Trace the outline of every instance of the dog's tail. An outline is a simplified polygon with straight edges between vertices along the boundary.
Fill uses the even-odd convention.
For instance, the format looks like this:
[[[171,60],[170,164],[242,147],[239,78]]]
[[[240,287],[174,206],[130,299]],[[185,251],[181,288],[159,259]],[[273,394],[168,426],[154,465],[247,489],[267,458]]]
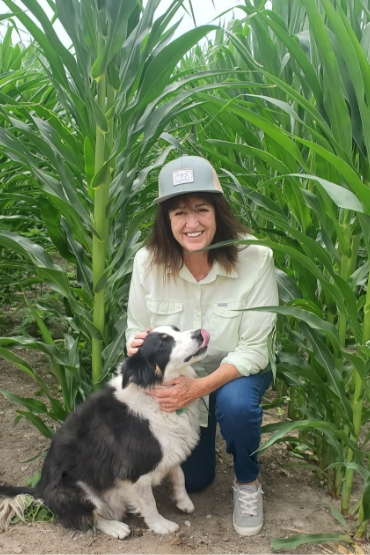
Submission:
[[[30,504],[30,496],[34,497],[36,490],[36,488],[24,487],[0,486],[0,532],[6,531],[9,527],[10,523],[14,516],[17,516],[19,519],[24,520],[24,515],[25,511]],[[39,504],[40,500],[34,501]]]

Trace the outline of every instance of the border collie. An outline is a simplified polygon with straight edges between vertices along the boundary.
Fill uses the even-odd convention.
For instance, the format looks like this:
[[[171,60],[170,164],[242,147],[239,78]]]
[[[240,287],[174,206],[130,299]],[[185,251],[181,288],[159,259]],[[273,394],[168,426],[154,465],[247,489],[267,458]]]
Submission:
[[[130,529],[122,520],[127,512],[140,513],[149,528],[160,535],[177,531],[179,527],[159,514],[151,487],[160,483],[165,476],[169,475],[174,491],[174,499],[178,508],[186,513],[195,509],[185,489],[183,472],[180,465],[189,455],[199,440],[199,427],[197,402],[190,403],[183,411],[163,412],[156,401],[146,391],[179,376],[196,377],[191,364],[205,357],[210,334],[201,329],[181,332],[175,327],[163,326],[151,331],[136,354],[124,360],[118,367],[117,375],[99,392],[77,407],[56,432],[43,465],[40,480],[35,488],[0,486],[0,529],[6,529],[17,508],[17,496],[27,494],[42,500],[66,527],[85,530],[93,526],[111,536],[122,539],[129,535]]]

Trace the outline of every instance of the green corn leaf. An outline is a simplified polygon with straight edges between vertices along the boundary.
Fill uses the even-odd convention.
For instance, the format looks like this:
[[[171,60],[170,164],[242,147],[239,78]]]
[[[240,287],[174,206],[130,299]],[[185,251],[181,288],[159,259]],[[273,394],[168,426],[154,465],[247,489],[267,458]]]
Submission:
[[[34,372],[32,368],[29,363],[19,356],[10,350],[6,348],[0,347],[0,357],[15,365],[23,371],[29,376],[33,379],[36,379]]]
[[[257,307],[248,309],[244,309],[244,311],[270,312],[287,316],[291,316],[300,320],[301,320],[314,329],[318,329],[328,336],[340,348],[340,340],[338,332],[335,326],[328,322],[320,318],[315,314],[299,308],[284,306],[277,307],[275,306],[264,306],[262,307]]]
[[[315,40],[322,62],[326,81],[324,87],[324,100],[325,108],[329,116],[332,128],[337,141],[350,159],[352,130],[351,129],[351,122],[342,92],[340,74],[336,58],[328,36],[328,32],[316,3],[309,0],[302,0],[310,23],[310,31]]]
[[[336,426],[332,423],[319,420],[309,419],[288,423],[282,423],[278,426],[278,430],[265,442],[261,445],[257,451],[258,453],[262,453],[268,448],[280,440],[284,440],[291,431],[302,430],[317,429],[321,431],[326,432],[331,436],[334,436],[337,431]],[[273,431],[271,426],[264,426],[262,430],[263,433],[269,433]],[[339,448],[337,445],[337,452]]]
[[[173,41],[156,55],[150,62],[147,69],[144,74],[142,83],[140,87],[140,91],[137,108],[147,105],[161,93],[171,74],[176,65],[187,51],[206,35],[218,27],[211,25],[203,25],[186,33]]]
[[[36,340],[31,337],[21,336],[14,336],[12,337],[0,337],[0,347],[20,347],[29,349],[33,350],[37,350],[44,353],[49,356],[51,360],[55,362],[56,365],[64,366],[78,377],[78,372],[74,366],[68,364],[68,356],[60,352],[55,346],[46,344],[46,343]]]
[[[10,401],[14,403],[22,406],[26,408],[34,414],[48,414],[48,410],[45,404],[38,400],[31,398],[24,398],[3,389],[0,389],[0,393]]]
[[[366,481],[362,499],[363,518],[364,522],[370,519],[370,480],[368,477],[367,483]]]
[[[338,542],[340,541],[351,544],[354,543],[350,535],[345,535],[338,533],[323,533],[321,534],[299,534],[290,538],[282,539],[276,539],[271,541],[270,544],[273,551],[277,551],[281,549],[294,549],[304,544],[323,544],[333,542]]]
[[[333,468],[344,467],[352,470],[357,472],[361,477],[364,480],[365,484],[369,481],[370,475],[370,471],[369,471],[364,467],[358,464],[352,462],[342,461],[344,462],[336,463],[332,463],[327,467],[329,468]]]
[[[92,109],[94,116],[94,120],[95,124],[101,133],[104,134],[108,132],[109,131],[109,127],[106,115],[104,113],[98,104],[93,100],[92,99],[91,104]]]
[[[346,417],[348,422],[351,423],[353,419],[353,413],[351,405],[347,397],[342,377],[336,366],[335,358],[334,357],[319,336],[310,326],[308,319],[300,323],[300,328],[311,344],[316,359],[321,365],[325,371],[329,388],[334,392],[341,406],[341,409]]]
[[[69,285],[65,274],[61,268],[54,264],[49,254],[41,247],[26,238],[11,232],[1,231],[0,234],[0,244],[4,246],[12,249],[20,254],[29,258],[36,267],[41,277],[48,278],[58,291],[62,291],[62,294],[69,295]]]
[[[74,260],[70,252],[64,235],[61,228],[60,221],[61,214],[52,203],[45,199],[41,198],[40,197],[39,204],[43,220],[47,227],[49,235],[52,241],[56,247],[63,258],[70,261]]]
[[[91,74],[94,79],[99,80],[107,71],[108,65],[117,52],[119,51],[127,35],[127,31],[128,21],[137,6],[136,0],[122,0],[110,1],[108,0],[107,5],[108,26],[107,37],[104,47],[95,61],[92,67]]]
[[[55,46],[57,45],[64,48],[55,33],[55,32],[46,16],[46,15],[35,0],[26,0],[24,3],[30,10],[35,9],[36,15],[40,16],[43,22],[47,27],[50,32],[49,36],[46,36],[37,25],[27,14],[24,10],[18,7],[15,3],[10,0],[4,0],[6,5],[21,22],[28,31],[35,39],[43,49],[43,51],[48,53],[48,58],[50,63],[53,68],[54,74],[57,81],[67,87],[68,87],[68,81],[63,66],[59,57],[56,52]]]
[[[323,104],[323,92],[318,78],[316,72],[309,59],[304,53],[297,42],[290,34],[286,28],[285,29],[281,17],[274,11],[266,11],[265,13],[261,12],[261,17],[271,28],[277,36],[286,46],[291,56],[294,56],[300,68],[303,72],[307,81],[308,81],[319,106]]]
[[[301,298],[302,294],[296,282],[286,274],[286,273],[279,269],[275,269],[279,293],[279,298],[285,303],[286,303],[297,298]]]
[[[318,183],[328,194],[335,203],[339,207],[358,212],[365,213],[365,210],[362,204],[354,194],[350,191],[327,180],[315,176],[303,174],[291,174],[292,176],[297,177],[309,179]]]
[[[345,358],[349,360],[353,365],[356,369],[361,378],[365,381],[367,377],[366,364],[365,360],[361,357],[349,352],[345,349],[343,349],[343,351]]]
[[[61,226],[63,228],[68,245],[69,251],[73,253],[77,269],[77,279],[80,286],[89,297],[89,301],[88,304],[90,305],[92,301],[92,272],[90,267],[88,266],[86,254],[83,248],[73,237],[72,231],[68,222],[62,217]]]
[[[370,146],[370,112],[364,100],[365,89],[363,76],[367,76],[367,93],[370,94],[370,79],[368,67],[363,74],[361,70],[363,66],[363,54],[358,44],[357,38],[354,32],[350,28],[349,22],[346,26],[346,18],[339,5],[335,9],[329,0],[323,0],[323,5],[336,37],[343,56],[346,62],[346,69],[349,73],[355,94],[362,121],[362,130],[367,150]],[[357,42],[357,48],[354,47]]]
[[[45,424],[41,418],[30,412],[20,411],[22,410],[16,410],[17,414],[29,421],[32,425],[36,427],[43,436],[49,439],[53,439],[54,433],[50,427]]]
[[[348,532],[348,526],[346,521],[342,514],[341,514],[337,508],[333,506],[333,507],[330,508],[331,512],[334,517],[341,525],[346,532]]]
[[[127,324],[127,317],[124,317],[116,322],[113,331],[113,336],[112,341],[104,350],[102,354],[104,361],[105,375],[112,369],[122,355],[125,349],[126,340],[125,339],[125,335]]]
[[[27,298],[28,297],[24,297],[25,301],[35,320],[44,340],[47,344],[55,346],[55,344],[52,336],[42,319],[37,312],[37,311],[30,303]]]

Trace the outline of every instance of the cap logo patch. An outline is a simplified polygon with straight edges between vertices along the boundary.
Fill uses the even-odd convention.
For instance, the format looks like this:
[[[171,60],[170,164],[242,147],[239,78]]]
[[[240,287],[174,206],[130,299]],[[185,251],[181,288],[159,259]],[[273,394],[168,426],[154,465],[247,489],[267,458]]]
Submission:
[[[193,183],[194,181],[194,174],[192,169],[180,169],[182,170],[177,170],[172,172],[172,181],[174,186],[175,186],[187,183]]]

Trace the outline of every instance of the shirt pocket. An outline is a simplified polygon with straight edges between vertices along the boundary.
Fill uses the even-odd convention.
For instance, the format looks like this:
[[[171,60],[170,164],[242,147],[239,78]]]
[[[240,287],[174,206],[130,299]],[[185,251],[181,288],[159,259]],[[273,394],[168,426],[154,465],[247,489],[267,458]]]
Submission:
[[[243,312],[240,310],[245,307],[245,303],[238,301],[235,302],[221,303],[213,305],[212,318],[212,329],[211,336],[213,345],[217,346],[219,350],[229,352],[235,349],[239,342],[239,331]]]
[[[158,301],[148,300],[146,304],[149,318],[150,324],[153,328],[160,326],[175,326],[179,328],[181,327],[181,318],[183,310],[183,303],[179,301]]]

